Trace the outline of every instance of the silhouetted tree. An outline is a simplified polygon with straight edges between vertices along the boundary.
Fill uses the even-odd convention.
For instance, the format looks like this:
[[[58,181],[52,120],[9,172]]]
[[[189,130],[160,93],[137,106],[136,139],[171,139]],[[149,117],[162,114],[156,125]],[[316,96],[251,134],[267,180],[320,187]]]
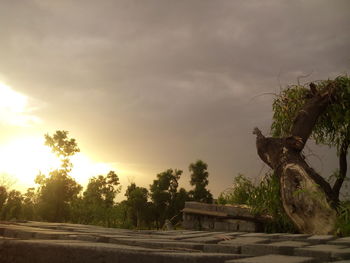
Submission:
[[[2,218],[6,220],[15,219],[20,219],[21,215],[22,203],[23,198],[20,192],[15,190],[13,190],[9,192],[8,195],[5,205],[3,206],[2,213]]]
[[[35,188],[28,188],[26,193],[23,195],[22,214],[22,218],[28,220],[34,220],[36,216],[35,214],[36,212],[36,197]]]
[[[208,165],[204,162],[201,160],[199,160],[194,163],[191,163],[189,167],[189,171],[191,172],[191,178],[190,182],[191,186],[194,186],[194,189],[189,192],[190,199],[194,201],[202,202],[207,203],[212,203],[213,199],[212,195],[209,190],[206,189],[207,186],[209,182],[208,178],[209,174],[207,170],[208,169]]]
[[[82,188],[73,178],[68,175],[71,170],[73,165],[70,161],[69,157],[80,151],[76,143],[75,139],[68,139],[68,131],[58,131],[52,136],[45,134],[45,144],[51,147],[53,153],[55,153],[60,159],[62,163],[61,168],[51,171],[48,177],[40,173],[36,178],[35,182],[39,184],[38,195],[38,209],[40,217],[45,220],[52,221],[61,222],[69,219],[70,207],[71,202],[78,197],[77,196]]]
[[[131,183],[128,187],[126,191],[125,195],[127,198],[126,203],[128,207],[128,217],[133,226],[138,228],[141,227],[142,221],[143,218],[147,208],[148,190],[145,188],[136,186],[136,184],[135,183]]]
[[[8,193],[7,195],[7,190],[5,186],[0,186],[0,214],[1,212],[3,207],[6,201],[7,197]]]
[[[177,189],[178,185],[178,181],[183,171],[177,169],[173,170],[169,169],[157,175],[157,179],[153,181],[153,183],[150,187],[150,196],[152,200],[155,207],[155,212],[156,224],[157,228],[162,227],[166,219],[171,219],[175,215],[179,213],[179,211],[175,209]]]
[[[114,171],[110,171],[105,177],[101,175],[90,179],[86,190],[83,194],[83,198],[84,206],[88,215],[90,218],[89,222],[100,224],[110,227],[112,219],[113,208],[115,204],[114,199],[115,201],[116,195],[120,192],[121,186],[120,188],[119,178]]]

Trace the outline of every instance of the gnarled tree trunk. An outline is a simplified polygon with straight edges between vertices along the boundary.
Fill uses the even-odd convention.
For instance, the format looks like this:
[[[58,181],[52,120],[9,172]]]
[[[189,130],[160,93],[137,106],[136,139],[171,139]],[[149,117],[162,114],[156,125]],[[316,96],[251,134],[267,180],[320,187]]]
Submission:
[[[329,104],[333,102],[336,88],[329,84],[324,90],[316,93],[313,89],[310,93],[310,97],[302,108],[298,113],[293,124],[290,137],[280,138],[268,138],[264,137],[259,129],[255,128],[253,133],[257,135],[256,141],[258,154],[262,160],[272,168],[280,179],[282,203],[287,214],[302,233],[319,234],[326,234],[333,233],[336,217],[336,206],[338,202],[338,198],[329,184],[306,163],[301,152],[313,129],[319,116],[323,113]],[[314,86],[310,85],[311,89]]]

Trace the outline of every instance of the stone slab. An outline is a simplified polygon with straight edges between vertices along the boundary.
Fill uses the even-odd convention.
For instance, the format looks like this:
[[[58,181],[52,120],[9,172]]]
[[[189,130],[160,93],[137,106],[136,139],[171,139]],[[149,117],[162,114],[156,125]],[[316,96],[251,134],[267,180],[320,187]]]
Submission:
[[[350,237],[342,237],[344,238],[339,238],[328,243],[331,243],[329,244],[341,245],[350,246]]]
[[[157,253],[157,254],[153,256],[154,263],[180,263],[178,262],[185,263],[203,263],[201,262],[210,263],[221,263],[225,262],[229,260],[243,258],[247,256],[238,254],[204,253],[171,253],[168,252],[164,253]]]
[[[241,254],[241,246],[239,245],[237,246],[233,245],[215,244],[204,244],[202,250],[204,251],[202,252],[219,253],[228,253],[237,254]]]
[[[309,246],[310,244],[306,242],[294,241],[279,241],[281,242],[276,242],[268,244],[247,244],[244,246],[242,246],[241,253],[253,255],[259,255],[276,254],[289,255],[293,255],[294,251],[295,248],[306,247],[304,246]]]
[[[270,239],[276,239],[280,237],[281,235],[280,233],[272,234],[266,233],[257,232],[253,233],[247,233],[240,236],[243,237],[258,237]]]
[[[313,244],[321,244],[326,243],[335,239],[336,239],[336,237],[332,235],[313,235],[309,237],[305,240]]]
[[[241,258],[242,255],[219,253],[177,252],[165,250],[151,249],[121,245],[75,241],[70,242],[59,240],[32,240],[28,241],[18,240],[7,240],[0,244],[0,262],[5,263],[41,263],[48,262],[52,263],[71,262],[98,263],[110,263],[115,262],[122,263],[126,262],[141,263],[150,263],[165,262],[169,263],[182,262],[194,263],[198,262],[219,263],[224,262],[225,260]]]
[[[208,243],[215,244],[217,243],[228,239],[223,236],[215,235],[216,236],[199,237],[194,238],[182,239],[183,242],[187,242],[204,243]]]
[[[265,243],[269,243],[270,241],[269,239],[258,237],[240,237],[240,236],[233,239],[219,242],[221,244],[241,244],[239,245],[248,244],[254,244]]]
[[[262,256],[254,257],[238,259],[225,261],[225,263],[314,263],[318,262],[315,259],[308,257],[288,256],[282,255],[266,255]]]
[[[133,239],[112,239],[111,238],[110,243],[115,244],[120,244],[132,246],[139,246],[149,248],[161,248],[169,250],[175,250],[182,249],[187,251],[190,250],[195,251],[199,251],[203,250],[203,244],[197,243],[173,241],[156,241],[151,239],[147,240],[140,240],[135,238]]]
[[[228,260],[244,260],[256,260],[252,262],[262,262],[269,256],[269,263],[281,262],[288,263],[287,259],[298,262],[313,262],[307,260],[311,257],[315,262],[346,261],[350,258],[350,251],[349,238],[339,238],[331,236],[313,236],[301,234],[296,235],[280,233],[274,234],[258,233],[210,231],[194,231],[182,230],[178,231],[136,230],[115,229],[91,226],[56,223],[36,222],[0,224],[0,263],[47,262],[53,263],[68,262],[74,263],[83,262],[91,263],[130,262],[134,263],[141,262],[169,263],[174,262],[202,262],[221,263]],[[273,258],[278,259],[283,261],[272,261]],[[43,255],[43,261],[38,255]],[[289,256],[287,258],[275,256]]]
[[[172,238],[172,239],[176,240],[180,240],[192,238],[203,237],[215,235],[215,234],[220,235],[224,235],[225,233],[226,232],[221,232],[203,231],[198,231],[198,233],[194,234],[189,234],[177,235]]]
[[[309,238],[312,235],[308,234],[281,234],[279,238],[285,240],[300,240]]]
[[[304,256],[313,257],[322,260],[329,260],[333,261],[337,260],[350,259],[350,248],[344,246],[334,245],[323,244],[319,245],[315,245],[307,247],[301,248],[297,248],[294,250],[294,254],[298,256]]]

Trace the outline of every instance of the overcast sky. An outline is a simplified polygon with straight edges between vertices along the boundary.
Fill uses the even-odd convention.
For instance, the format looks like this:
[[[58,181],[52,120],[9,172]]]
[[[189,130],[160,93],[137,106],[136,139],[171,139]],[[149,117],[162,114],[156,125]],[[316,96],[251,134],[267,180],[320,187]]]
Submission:
[[[215,196],[230,185],[234,176],[240,173],[253,177],[259,176],[263,165],[256,153],[253,129],[256,125],[268,134],[272,116],[271,107],[273,95],[286,85],[297,83],[297,77],[309,74],[302,82],[330,78],[349,72],[350,60],[350,1],[332,0],[277,1],[179,0],[101,0],[61,1],[35,0],[0,0],[0,80],[31,99],[25,127],[1,123],[0,143],[23,134],[42,134],[60,129],[68,130],[77,141],[81,149],[98,161],[122,167],[125,173],[119,173],[125,188],[130,180],[147,187],[158,173],[168,168],[184,169],[182,184],[186,186],[189,179],[188,165],[200,158],[209,164],[209,187]],[[317,152],[322,161],[320,170],[327,172],[336,168],[335,158],[328,158],[332,153],[327,148]]]

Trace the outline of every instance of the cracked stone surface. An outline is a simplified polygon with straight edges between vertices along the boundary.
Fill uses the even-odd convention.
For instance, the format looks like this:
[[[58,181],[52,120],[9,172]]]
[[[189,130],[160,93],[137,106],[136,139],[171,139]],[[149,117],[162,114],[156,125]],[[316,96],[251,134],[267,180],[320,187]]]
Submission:
[[[323,236],[317,235],[313,236],[301,234],[296,235],[283,233],[273,234],[237,232],[223,232],[176,230],[167,231],[147,230],[131,230],[108,228],[86,225],[56,223],[36,222],[0,222],[0,263],[34,263],[48,262],[53,263],[70,262],[99,263],[120,262],[130,262],[134,263],[143,262],[159,262],[163,263],[182,262],[194,263],[198,262],[215,263],[262,263],[266,262],[271,263],[279,262],[288,263],[319,262],[350,262],[350,238],[337,238],[333,236]]]

